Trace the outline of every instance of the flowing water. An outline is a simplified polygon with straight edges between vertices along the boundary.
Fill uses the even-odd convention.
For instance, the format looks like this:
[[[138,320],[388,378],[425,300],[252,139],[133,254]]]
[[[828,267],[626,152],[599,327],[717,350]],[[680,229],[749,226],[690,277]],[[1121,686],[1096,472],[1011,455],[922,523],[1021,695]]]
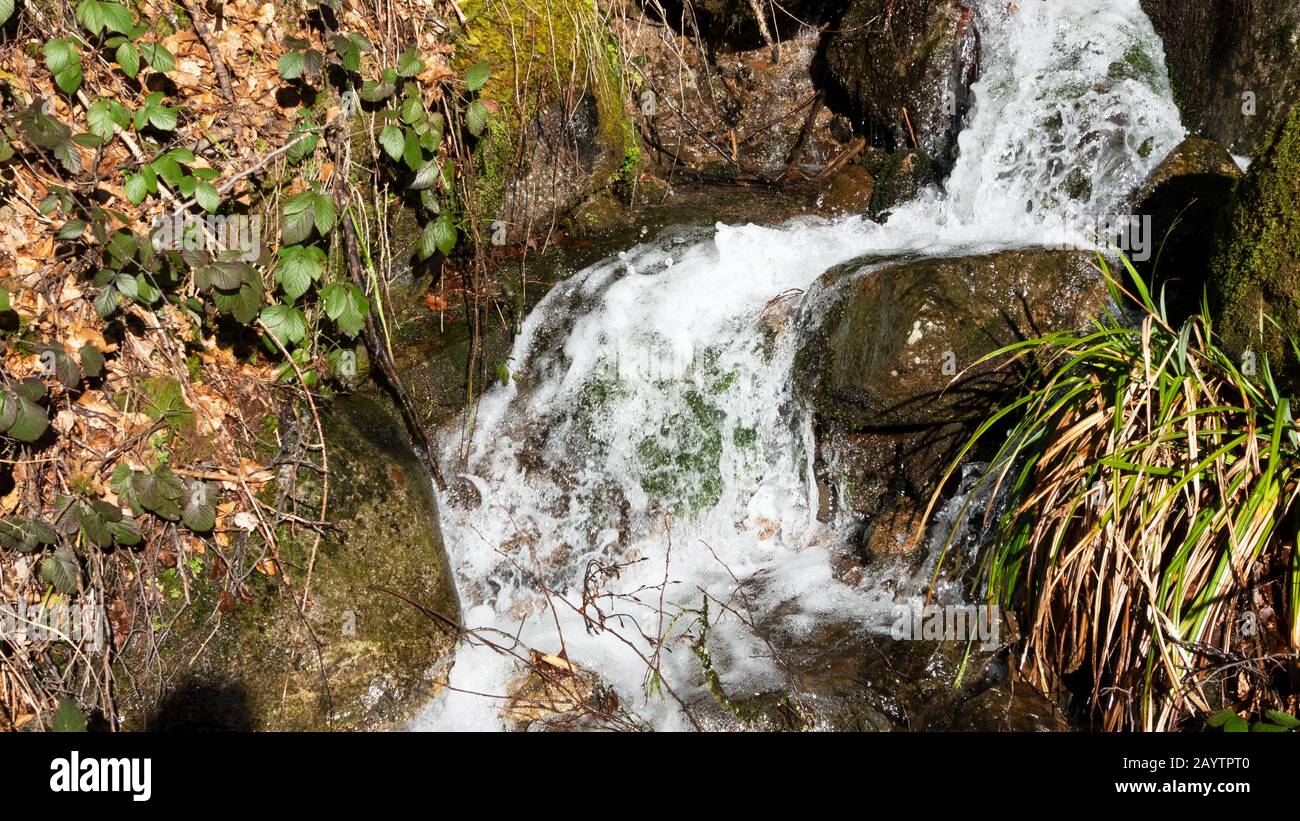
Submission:
[[[706,705],[711,699],[693,642],[699,638],[702,603],[710,605],[707,648],[725,692],[755,693],[788,688],[788,678],[751,625],[761,624],[810,641],[825,624],[881,628],[904,580],[883,573],[851,585],[832,576],[832,557],[847,538],[844,522],[819,522],[810,419],[793,395],[792,374],[801,311],[815,312],[818,276],[834,265],[868,254],[959,255],[1060,240],[1059,222],[1070,212],[1105,215],[1185,136],[1169,93],[1161,44],[1136,0],[1021,0],[1014,12],[1004,0],[975,3],[984,56],[974,103],[947,186],[896,209],[888,221],[800,219],[780,227],[733,225],[667,232],[559,283],[526,319],[508,364],[512,379],[486,392],[468,430],[464,419],[443,432],[444,460],[467,484],[440,498],[444,537],[456,572],[467,626],[502,647],[560,655],[594,673],[617,693],[619,704],[656,728],[690,727],[678,701]],[[457,652],[448,687],[413,724],[416,729],[505,729],[501,699],[526,668],[517,658],[470,639]],[[666,688],[647,675],[647,660],[656,664]]]

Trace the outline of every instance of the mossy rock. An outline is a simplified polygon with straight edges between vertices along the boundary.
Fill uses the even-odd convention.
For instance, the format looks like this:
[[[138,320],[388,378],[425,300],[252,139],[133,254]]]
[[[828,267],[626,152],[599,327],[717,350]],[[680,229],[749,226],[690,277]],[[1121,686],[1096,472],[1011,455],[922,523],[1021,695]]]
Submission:
[[[1177,146],[1151,173],[1143,184],[1129,199],[1131,212],[1151,218],[1149,236],[1150,247],[1148,259],[1141,259],[1130,252],[1135,266],[1146,278],[1155,293],[1167,286],[1167,303],[1175,314],[1185,317],[1200,304],[1208,274],[1208,266],[1215,229],[1230,201],[1233,188],[1242,173],[1227,150],[1213,141],[1198,137],[1189,137]]]
[[[453,628],[401,598],[458,622],[460,608],[441,537],[429,476],[407,441],[402,427],[384,408],[366,399],[337,400],[322,412],[329,464],[329,521],[334,527],[320,541],[311,575],[309,606],[301,618],[292,597],[302,592],[312,544],[310,531],[277,534],[278,551],[286,566],[274,577],[255,572],[248,580],[250,600],[236,604],[210,579],[218,575],[193,568],[188,608],[179,596],[166,598],[172,627],[157,649],[166,683],[152,693],[136,693],[128,710],[128,726],[144,729],[369,730],[401,725],[432,697],[456,639]],[[298,512],[305,517],[319,501],[320,481],[313,471],[299,470]],[[142,670],[145,648],[128,649],[125,664],[134,671]]]
[[[1007,344],[1059,330],[1082,327],[1106,308],[1110,298],[1092,254],[1071,251],[1020,250],[973,257],[915,260],[859,260],[827,271],[808,298],[804,321],[809,327],[796,359],[796,385],[800,399],[813,411],[817,449],[815,469],[835,507],[860,521],[859,554],[864,563],[887,557],[913,558],[922,544],[911,536],[916,500],[927,500],[973,429],[1009,391],[1014,375],[980,359]]]
[[[506,225],[508,239],[548,234],[560,217],[590,194],[622,176],[633,176],[641,161],[639,135],[627,110],[618,50],[596,6],[586,0],[522,0],[506,3],[474,0],[463,7],[469,23],[457,49],[452,66],[462,74],[473,64],[486,60],[492,72],[480,95],[498,108],[476,152],[480,166],[476,177],[478,212]]]
[[[1300,61],[1295,58],[1300,45],[1300,0],[1253,0],[1247,3],[1236,0],[1140,0],[1163,42],[1174,97],[1187,128],[1222,144],[1235,153],[1254,154],[1265,145],[1300,96]]]
[[[875,178],[867,212],[876,220],[886,217],[890,209],[913,199],[925,188],[940,183],[943,175],[941,167],[926,153],[919,151],[901,151],[890,155],[883,162]]]
[[[1109,296],[1092,255],[1081,251],[1013,250],[980,256],[929,259],[888,263],[852,262],[824,274],[820,284],[830,290],[816,331],[807,337],[798,355],[797,376],[803,395],[821,416],[838,420],[847,429],[928,425],[980,416],[989,407],[990,395],[1005,378],[989,366],[972,366],[989,353],[1011,342],[1061,329],[1081,327],[1104,309]]]
[[[1296,107],[1235,190],[1227,217],[1215,239],[1216,252],[1211,263],[1211,293],[1216,316],[1216,330],[1233,351],[1267,355],[1275,372],[1293,393],[1300,381],[1300,372],[1286,339],[1300,340],[1300,106]]]

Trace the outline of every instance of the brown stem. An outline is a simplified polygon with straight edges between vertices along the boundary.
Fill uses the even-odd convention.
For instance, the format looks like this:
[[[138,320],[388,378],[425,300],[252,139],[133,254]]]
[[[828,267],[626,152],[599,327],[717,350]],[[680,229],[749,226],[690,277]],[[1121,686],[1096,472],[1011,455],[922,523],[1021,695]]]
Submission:
[[[228,71],[214,41],[200,18],[200,12],[194,0],[181,0],[193,24],[196,34],[209,52],[215,73],[224,95],[230,103],[234,104],[236,100]]]

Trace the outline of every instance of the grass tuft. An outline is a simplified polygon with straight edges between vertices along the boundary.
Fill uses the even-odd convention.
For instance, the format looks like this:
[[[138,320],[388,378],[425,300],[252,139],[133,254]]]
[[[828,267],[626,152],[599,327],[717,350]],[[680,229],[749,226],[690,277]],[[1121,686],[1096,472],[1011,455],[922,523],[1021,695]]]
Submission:
[[[1057,333],[1007,346],[985,357],[1025,373],[1022,389],[994,412],[970,438],[948,474],[980,445],[997,451],[983,480],[1003,504],[984,515],[997,518],[997,537],[978,554],[978,582],[987,602],[1018,610],[1024,618],[1019,661],[1031,681],[1046,691],[1081,696],[1091,718],[1104,730],[1169,730],[1226,704],[1252,711],[1293,705],[1300,631],[1300,565],[1295,554],[1295,502],[1300,490],[1300,442],[1289,399],[1277,389],[1267,361],[1236,360],[1219,347],[1205,308],[1176,329],[1125,258],[1132,291],[1124,288],[1100,257],[1116,305],[1136,306],[1135,311],[1112,311],[1084,333]]]

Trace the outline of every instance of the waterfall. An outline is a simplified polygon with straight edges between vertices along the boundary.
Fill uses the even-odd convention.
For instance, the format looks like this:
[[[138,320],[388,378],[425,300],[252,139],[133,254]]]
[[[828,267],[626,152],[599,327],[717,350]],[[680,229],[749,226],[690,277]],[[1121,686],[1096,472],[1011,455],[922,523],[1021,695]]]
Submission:
[[[1072,212],[1106,214],[1185,136],[1168,88],[1162,48],[1137,0],[975,2],[984,62],[957,162],[943,191],[933,190],[896,209],[888,221],[799,219],[780,227],[720,224],[709,230],[672,230],[576,274],[555,287],[526,319],[507,364],[510,380],[487,391],[469,425],[464,418],[441,433],[445,464],[461,479],[440,500],[444,535],[465,607],[464,623],[493,643],[467,639],[456,653],[449,686],[413,724],[416,729],[504,729],[503,697],[526,670],[518,655],[561,654],[611,687],[623,709],[660,729],[690,728],[679,701],[704,704],[711,699],[696,652],[701,609],[709,603],[708,652],[725,692],[750,694],[788,687],[786,677],[751,624],[777,625],[788,636],[810,636],[823,624],[877,626],[896,595],[882,577],[844,583],[832,574],[832,560],[847,539],[844,523],[819,521],[810,420],[792,394],[796,314],[814,295],[817,278],[832,266],[870,253],[960,254],[1039,244],[1060,237],[1054,225]]]

